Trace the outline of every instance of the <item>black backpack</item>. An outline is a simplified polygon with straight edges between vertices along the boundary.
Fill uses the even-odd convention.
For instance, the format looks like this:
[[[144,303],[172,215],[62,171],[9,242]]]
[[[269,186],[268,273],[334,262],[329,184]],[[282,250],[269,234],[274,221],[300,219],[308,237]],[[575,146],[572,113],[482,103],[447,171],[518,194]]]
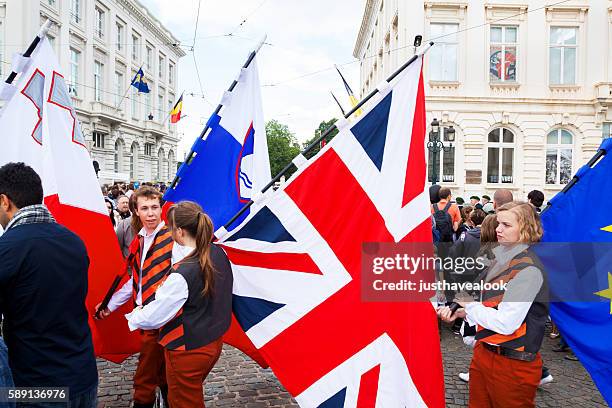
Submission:
[[[440,242],[452,242],[453,230],[452,219],[448,211],[452,203],[449,201],[444,208],[445,209],[440,210],[437,204],[433,204],[432,207],[434,211],[433,217],[434,217],[436,228],[440,233]]]

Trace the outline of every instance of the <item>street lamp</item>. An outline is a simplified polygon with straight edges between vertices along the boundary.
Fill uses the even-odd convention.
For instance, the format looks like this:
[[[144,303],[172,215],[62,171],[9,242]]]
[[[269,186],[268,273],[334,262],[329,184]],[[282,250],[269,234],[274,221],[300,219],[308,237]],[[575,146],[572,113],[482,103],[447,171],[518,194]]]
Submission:
[[[443,149],[446,153],[453,147],[452,144],[455,139],[455,129],[451,126],[445,129],[444,132],[449,143],[446,147],[440,137],[441,126],[438,120],[435,117],[431,123],[431,130],[429,134],[429,139],[427,146],[428,151],[432,153],[432,173],[433,171],[432,180],[432,185],[436,185],[438,174],[438,155]]]

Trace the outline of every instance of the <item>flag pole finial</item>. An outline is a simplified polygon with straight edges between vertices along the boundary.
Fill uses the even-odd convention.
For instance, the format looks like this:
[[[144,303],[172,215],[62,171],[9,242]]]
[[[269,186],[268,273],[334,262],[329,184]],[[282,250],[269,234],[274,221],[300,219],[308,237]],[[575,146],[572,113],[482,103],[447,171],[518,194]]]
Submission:
[[[264,34],[260,40],[259,41],[256,48],[255,47],[255,52],[258,53],[261,48],[265,43],[265,41],[267,38],[267,34]]]
[[[37,36],[42,39],[42,38],[46,36],[52,24],[52,21],[49,19],[47,19],[43,25],[41,27]]]

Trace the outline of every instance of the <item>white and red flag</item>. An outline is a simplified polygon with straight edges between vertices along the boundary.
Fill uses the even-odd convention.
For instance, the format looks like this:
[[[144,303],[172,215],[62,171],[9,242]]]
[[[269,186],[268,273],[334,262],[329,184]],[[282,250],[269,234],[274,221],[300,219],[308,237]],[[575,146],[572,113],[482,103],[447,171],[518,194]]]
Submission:
[[[298,170],[287,183],[275,191],[269,190],[255,200],[258,206],[238,228],[219,239],[231,262],[234,275],[234,313],[241,326],[286,388],[302,407],[443,407],[445,403],[442,364],[436,314],[430,302],[366,302],[362,300],[361,250],[363,242],[414,243],[432,242],[425,162],[425,102],[422,75],[422,56],[418,58],[389,84],[381,84],[372,107],[353,123],[341,121],[338,135],[310,161],[296,159]]]
[[[0,166],[10,162],[23,162],[33,168],[42,179],[45,203],[57,221],[77,234],[85,243],[90,261],[88,292],[86,305],[91,317],[97,302],[101,301],[115,277],[123,269],[123,260],[84,138],[67,86],[52,48],[45,35],[29,58],[17,57],[13,67],[19,75],[12,85],[5,84],[1,94],[6,98],[4,107],[0,113],[0,147]],[[90,324],[96,355],[118,362],[139,349],[139,338],[130,333],[121,313],[115,313],[112,318],[94,322],[90,316]]]

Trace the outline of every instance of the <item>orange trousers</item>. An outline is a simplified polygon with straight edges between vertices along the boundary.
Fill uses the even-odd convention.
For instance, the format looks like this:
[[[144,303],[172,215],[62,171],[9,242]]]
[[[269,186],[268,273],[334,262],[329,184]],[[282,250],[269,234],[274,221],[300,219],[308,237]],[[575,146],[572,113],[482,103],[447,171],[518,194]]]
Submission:
[[[164,349],[158,342],[158,330],[143,330],[141,336],[142,340],[140,353],[137,368],[134,377],[134,402],[141,404],[150,404],[155,402],[156,396],[155,392],[158,386],[162,389],[166,388]]]
[[[539,353],[534,361],[528,362],[508,358],[485,349],[480,342],[476,345],[470,367],[469,396],[469,408],[520,408],[535,407],[535,401],[536,393],[541,377],[543,363]]]
[[[166,372],[166,376],[168,384],[168,399],[171,408],[194,408],[205,407],[203,395],[203,384],[205,379],[216,363],[221,353],[223,341],[220,338],[200,348],[187,351],[165,349]]]

